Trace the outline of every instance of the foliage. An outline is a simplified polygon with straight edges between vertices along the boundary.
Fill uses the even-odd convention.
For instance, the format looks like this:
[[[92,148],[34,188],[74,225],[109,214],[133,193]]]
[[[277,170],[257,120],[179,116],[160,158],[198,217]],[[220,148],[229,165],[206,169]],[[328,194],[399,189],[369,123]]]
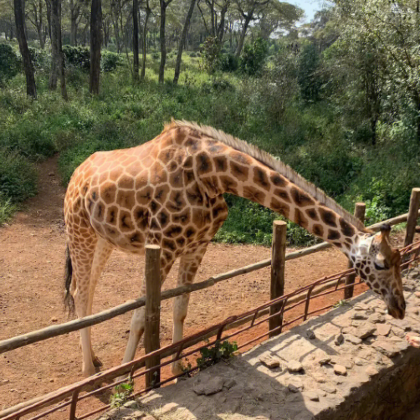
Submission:
[[[201,56],[204,70],[211,75],[215,70],[220,67],[220,43],[216,37],[208,37],[203,44],[201,50]]]
[[[101,61],[101,67],[102,71],[106,72],[115,71],[120,64],[121,66],[121,59],[119,54],[107,51],[102,52]]]
[[[14,152],[10,152],[0,149],[0,199],[3,210],[6,214],[12,210],[12,204],[21,202],[26,199],[36,194],[36,185],[37,175],[33,166],[23,157]]]
[[[84,70],[85,71],[89,71],[90,67],[90,52],[88,48],[80,46],[76,47],[75,46],[65,45],[63,48],[63,52],[65,56],[66,64],[73,67]]]
[[[297,78],[302,98],[306,101],[314,101],[318,100],[322,83],[318,74],[320,57],[315,45],[311,43],[304,46],[299,56]]]
[[[219,66],[220,70],[226,72],[232,72],[236,71],[239,67],[239,60],[234,54],[226,53],[227,54],[222,54],[220,57]]]
[[[20,68],[20,62],[18,57],[11,46],[6,44],[0,44],[0,86],[8,80],[13,78],[19,72]]]
[[[130,378],[129,382],[127,383],[122,383],[116,386],[115,387],[115,392],[110,398],[110,404],[111,408],[119,408],[121,407],[128,401],[134,390],[134,384],[132,379]]]
[[[8,198],[0,192],[0,226],[2,225],[10,219],[15,211],[17,210],[17,205],[13,203],[11,198],[10,197]]]
[[[265,62],[268,52],[268,44],[266,40],[262,38],[258,38],[251,44],[246,44],[242,55],[240,65],[241,71],[248,75],[253,76],[259,75],[264,67]]]
[[[229,341],[225,341],[222,343],[217,342],[213,347],[209,347],[201,348],[200,351],[201,357],[197,358],[197,365],[199,370],[203,370],[210,366],[215,364],[222,360],[228,360],[233,357],[234,353],[238,350],[237,342],[230,343]]]

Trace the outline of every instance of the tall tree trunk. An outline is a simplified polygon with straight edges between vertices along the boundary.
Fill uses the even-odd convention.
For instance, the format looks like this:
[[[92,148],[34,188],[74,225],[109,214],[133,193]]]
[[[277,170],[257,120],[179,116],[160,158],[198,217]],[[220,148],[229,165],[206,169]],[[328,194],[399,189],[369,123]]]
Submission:
[[[138,4],[138,0],[133,0],[133,79],[138,82],[139,78],[139,32],[138,11],[139,11]]]
[[[101,0],[92,0],[91,10],[90,27],[91,27],[90,36],[90,93],[95,94],[99,94],[100,86],[100,71],[101,49],[102,35],[101,31],[102,21]]]
[[[165,2],[165,0],[160,0],[161,11],[160,34],[160,39],[161,59],[159,71],[159,83],[164,83],[164,75],[166,59],[166,41],[165,36],[166,14],[166,9],[172,0]]]
[[[143,35],[142,39],[143,43],[143,50],[142,65],[141,76],[141,80],[144,80],[145,76],[146,62],[147,55],[146,57],[147,51],[147,31],[148,21],[151,13],[151,9],[149,6],[149,2],[147,1],[146,9],[146,13],[145,20],[143,28]]]
[[[190,6],[187,14],[183,29],[179,43],[178,51],[175,69],[175,73],[173,82],[176,84],[178,83],[180,72],[182,57],[183,48],[186,41],[187,36],[189,27],[193,12],[196,2],[196,0],[191,0]]]
[[[252,15],[250,12],[249,14],[245,16],[244,15],[245,19],[243,27],[239,40],[237,48],[235,54],[236,57],[239,57],[242,51],[246,34],[249,24],[252,19]]]
[[[48,35],[51,41],[52,36],[51,21],[51,1],[49,0],[45,0],[46,4],[47,11],[46,16],[47,14],[47,21]]]
[[[68,100],[67,90],[66,88],[65,69],[64,54],[62,48],[62,42],[61,19],[61,0],[53,0],[57,1],[58,17],[58,37],[57,41],[58,45],[58,54],[59,58],[58,65],[58,71],[60,82],[61,94],[64,100]]]
[[[36,99],[37,95],[36,88],[33,64],[31,59],[26,37],[25,28],[25,11],[24,0],[14,0],[14,9],[16,28],[20,52],[23,60],[24,69],[26,78],[27,90],[28,97],[29,95]]]

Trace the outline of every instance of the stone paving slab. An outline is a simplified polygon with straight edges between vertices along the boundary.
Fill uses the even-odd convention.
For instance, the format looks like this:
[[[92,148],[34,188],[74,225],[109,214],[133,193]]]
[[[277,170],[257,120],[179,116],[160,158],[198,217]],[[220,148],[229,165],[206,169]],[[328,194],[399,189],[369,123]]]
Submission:
[[[292,420],[335,420],[380,419],[399,420],[420,400],[420,350],[409,347],[404,338],[408,331],[420,332],[419,299],[415,293],[420,291],[420,271],[412,271],[404,286],[407,303],[407,314],[404,320],[395,320],[385,313],[385,305],[370,292],[366,293],[323,315],[314,318],[277,337],[272,338],[226,363],[222,362],[201,372],[192,378],[181,380],[176,384],[153,391],[138,401],[138,405],[107,413],[102,419],[144,419],[147,413],[157,420],[200,420],[215,419],[238,420]]]

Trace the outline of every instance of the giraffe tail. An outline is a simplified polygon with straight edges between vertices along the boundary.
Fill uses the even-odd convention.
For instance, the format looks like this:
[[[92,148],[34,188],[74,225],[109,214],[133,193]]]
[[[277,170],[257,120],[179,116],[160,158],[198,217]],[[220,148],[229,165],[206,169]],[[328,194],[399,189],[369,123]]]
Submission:
[[[65,267],[65,277],[64,281],[65,281],[64,304],[69,313],[70,314],[74,313],[74,300],[70,292],[70,288],[72,280],[72,271],[73,273],[71,258],[69,249],[68,244],[65,253],[66,258]]]

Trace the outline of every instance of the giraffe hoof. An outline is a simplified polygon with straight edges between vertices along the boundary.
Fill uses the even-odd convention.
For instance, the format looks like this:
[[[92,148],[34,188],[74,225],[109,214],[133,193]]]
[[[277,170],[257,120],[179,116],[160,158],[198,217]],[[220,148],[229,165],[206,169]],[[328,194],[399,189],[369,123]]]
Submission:
[[[103,364],[100,359],[96,356],[94,356],[93,359],[93,364],[95,367],[99,367],[103,366]]]
[[[82,372],[83,376],[88,377],[89,377],[97,373],[95,368],[93,364],[90,366],[86,367],[84,366],[82,370]]]

